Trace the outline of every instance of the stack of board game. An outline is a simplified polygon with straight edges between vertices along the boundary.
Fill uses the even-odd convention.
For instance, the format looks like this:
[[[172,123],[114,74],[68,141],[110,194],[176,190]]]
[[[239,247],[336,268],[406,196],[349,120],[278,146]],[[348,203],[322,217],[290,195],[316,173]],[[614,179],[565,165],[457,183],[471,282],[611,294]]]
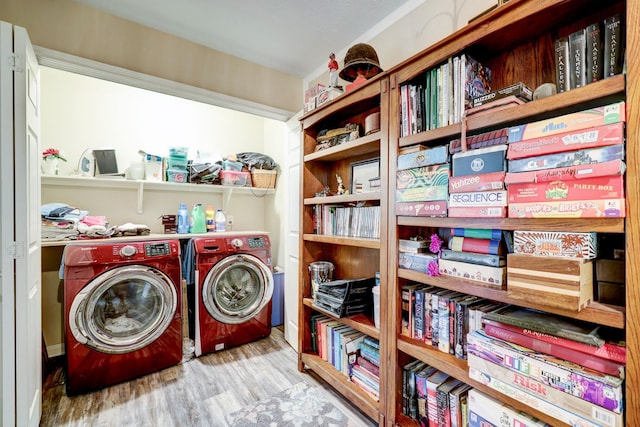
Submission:
[[[502,393],[525,403],[570,425],[620,427],[624,425],[623,402],[626,349],[624,345],[624,332],[525,308],[507,306],[484,315],[484,331],[475,331],[469,335],[468,362],[470,378],[477,380]]]
[[[506,160],[507,144],[498,144],[457,152],[452,155],[452,176],[449,181],[449,187],[450,191],[448,217],[506,217],[507,195],[504,189],[504,179],[507,165]]]
[[[447,249],[442,250],[439,265],[440,274],[448,275],[468,280],[481,282],[502,288],[506,286],[505,279],[505,254],[506,250],[502,240],[502,230],[494,229],[452,228]]]
[[[586,217],[625,217],[624,172],[624,136],[625,102],[618,102],[607,105],[514,127],[509,129],[508,170],[505,179],[507,187],[509,217],[531,218]]]
[[[418,151],[404,150],[398,157],[398,169],[396,173],[396,214],[406,216],[446,216],[447,211],[448,189],[450,170],[448,147],[444,146],[422,149]]]

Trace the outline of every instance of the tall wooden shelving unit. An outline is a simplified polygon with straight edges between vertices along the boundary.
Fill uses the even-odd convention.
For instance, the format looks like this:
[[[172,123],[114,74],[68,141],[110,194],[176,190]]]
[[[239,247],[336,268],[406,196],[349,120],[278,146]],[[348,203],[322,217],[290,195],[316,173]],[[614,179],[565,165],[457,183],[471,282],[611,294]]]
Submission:
[[[357,406],[370,418],[382,424],[385,411],[385,376],[381,373],[381,393],[379,402],[374,400],[342,374],[312,351],[312,341],[309,319],[312,314],[324,312],[313,307],[308,266],[312,261],[331,261],[335,265],[334,279],[373,277],[377,271],[381,274],[381,294],[387,294],[386,276],[388,206],[386,196],[388,189],[386,179],[382,179],[380,191],[343,195],[315,196],[327,187],[334,193],[337,189],[336,173],[341,176],[346,187],[350,188],[351,163],[380,157],[380,177],[388,176],[387,116],[388,112],[388,80],[384,74],[379,74],[357,89],[346,93],[302,117],[303,138],[301,172],[301,206],[299,292],[299,370],[311,369]],[[349,206],[357,205],[380,205],[380,239],[375,239],[334,236],[314,233],[314,206],[327,204]],[[359,124],[361,138],[315,152],[318,131],[342,128],[347,124]],[[379,329],[375,327],[372,315],[360,314],[338,320],[380,341],[381,359],[388,353],[385,326]],[[365,118],[376,111],[381,115],[381,129],[364,136]],[[386,319],[385,307],[381,307],[380,319]]]
[[[495,113],[468,117],[464,124],[467,134],[480,133],[603,105],[620,100],[627,101],[627,218],[595,219],[515,219],[402,217],[390,214],[389,245],[388,321],[389,361],[387,376],[388,395],[391,402],[387,407],[388,425],[418,425],[402,413],[402,366],[412,359],[420,359],[494,397],[555,426],[564,424],[546,414],[497,392],[469,378],[467,362],[441,352],[429,346],[401,335],[401,287],[407,283],[417,282],[488,298],[497,301],[544,310],[549,312],[618,328],[627,328],[628,359],[627,368],[627,425],[639,425],[640,404],[632,391],[637,389],[638,368],[633,358],[638,345],[633,320],[639,311],[634,305],[640,275],[634,262],[637,256],[638,220],[634,212],[638,206],[636,129],[638,116],[634,102],[639,96],[635,93],[637,66],[628,55],[628,76],[619,75],[576,89]],[[399,269],[397,265],[397,240],[417,234],[424,235],[440,227],[496,228],[506,230],[547,230],[610,233],[626,233],[627,308],[594,303],[578,313],[568,310],[550,308],[541,301],[524,301],[511,299],[505,291],[446,276],[434,277],[411,270]],[[466,52],[492,70],[492,87],[499,88],[521,81],[533,89],[546,82],[555,82],[554,40],[619,12],[625,16],[630,28],[638,17],[638,1],[615,1],[607,2],[567,0],[520,0],[510,2],[388,71],[390,82],[389,142],[390,146],[389,204],[393,207],[396,165],[394,161],[400,148],[420,143],[429,146],[441,145],[460,136],[464,125],[456,124],[400,138],[400,86],[422,76],[426,70],[437,66],[454,55]],[[638,47],[634,28],[627,35],[627,53]]]
[[[410,282],[419,282],[499,301],[543,310],[553,313],[626,330],[627,348],[625,417],[627,426],[640,425],[640,374],[640,335],[637,330],[640,320],[640,264],[640,189],[638,173],[640,163],[640,61],[635,54],[640,48],[640,31],[635,27],[640,20],[640,0],[512,0],[493,11],[389,70],[353,92],[344,95],[302,118],[304,145],[301,179],[301,209],[299,335],[299,369],[310,368],[330,383],[343,395],[384,426],[417,426],[416,422],[402,415],[402,366],[411,359],[420,359],[490,395],[555,426],[566,425],[553,418],[470,379],[466,362],[401,335],[401,287]],[[425,71],[460,53],[470,54],[492,70],[492,86],[497,89],[521,80],[533,89],[546,82],[555,82],[554,41],[593,22],[599,21],[617,12],[623,13],[626,33],[626,73],[543,99],[491,114],[468,118],[465,123],[467,134],[479,133],[560,115],[622,100],[626,100],[626,218],[588,219],[515,219],[402,217],[395,215],[395,183],[396,161],[399,149],[416,144],[437,146],[459,137],[463,129],[460,123],[400,138],[400,86],[420,78]],[[433,277],[415,271],[398,269],[397,239],[439,228],[459,227],[588,232],[624,234],[626,243],[626,307],[592,303],[580,313],[547,307],[539,301],[514,301],[504,291],[445,276]],[[360,277],[380,270],[382,279],[381,328],[377,331],[369,318],[359,316],[340,320],[381,340],[381,403],[374,402],[311,351],[309,318],[315,311],[311,306],[307,266],[311,261],[328,259],[336,264],[335,277]],[[378,200],[383,211],[381,222],[382,237],[379,242],[337,238],[313,234],[312,206],[317,203],[350,203],[363,196],[333,196],[320,201],[313,195],[327,185],[336,186],[329,178],[336,172],[347,178],[350,162],[379,155],[381,160],[382,191]],[[323,152],[313,152],[317,132],[324,128],[337,127],[353,121],[363,124],[363,116],[372,111],[381,111],[381,130],[379,134],[364,138],[352,147],[335,147]]]

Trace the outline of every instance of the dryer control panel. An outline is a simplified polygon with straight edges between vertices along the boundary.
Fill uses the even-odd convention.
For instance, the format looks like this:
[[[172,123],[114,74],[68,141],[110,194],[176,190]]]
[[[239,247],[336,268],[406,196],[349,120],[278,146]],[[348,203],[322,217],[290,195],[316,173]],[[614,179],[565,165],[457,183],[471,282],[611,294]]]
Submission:
[[[160,243],[145,244],[145,255],[148,257],[153,257],[157,256],[170,255],[171,253],[170,247],[168,242],[164,242]]]
[[[264,237],[253,237],[247,239],[249,247],[250,248],[254,248],[265,247],[266,245]]]

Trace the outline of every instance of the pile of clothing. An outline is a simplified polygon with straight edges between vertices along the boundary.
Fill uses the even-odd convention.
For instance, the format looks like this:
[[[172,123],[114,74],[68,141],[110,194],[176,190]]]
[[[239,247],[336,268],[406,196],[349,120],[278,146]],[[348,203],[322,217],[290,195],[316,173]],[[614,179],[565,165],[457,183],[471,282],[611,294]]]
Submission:
[[[79,209],[63,203],[50,203],[41,206],[41,238],[43,241],[48,240],[63,240],[96,239],[120,236],[125,236],[146,235],[150,234],[150,228],[145,225],[128,223],[118,226],[109,226],[105,216],[92,216],[88,215],[88,211]]]

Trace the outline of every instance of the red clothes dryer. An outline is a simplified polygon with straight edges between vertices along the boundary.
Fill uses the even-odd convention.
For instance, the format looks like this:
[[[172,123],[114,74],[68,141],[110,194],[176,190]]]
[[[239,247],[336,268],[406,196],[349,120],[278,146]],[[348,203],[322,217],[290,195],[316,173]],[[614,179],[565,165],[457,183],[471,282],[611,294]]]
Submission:
[[[64,298],[66,365],[66,390],[68,395],[86,392],[144,375],[179,363],[182,358],[181,268],[179,240],[124,243],[94,243],[70,244],[65,249],[63,258],[64,268]]]
[[[195,355],[197,356],[250,342],[268,336],[271,331],[272,294],[274,288],[270,241],[267,233],[247,232],[234,232],[232,233],[217,233],[211,237],[193,238],[195,258]]]

